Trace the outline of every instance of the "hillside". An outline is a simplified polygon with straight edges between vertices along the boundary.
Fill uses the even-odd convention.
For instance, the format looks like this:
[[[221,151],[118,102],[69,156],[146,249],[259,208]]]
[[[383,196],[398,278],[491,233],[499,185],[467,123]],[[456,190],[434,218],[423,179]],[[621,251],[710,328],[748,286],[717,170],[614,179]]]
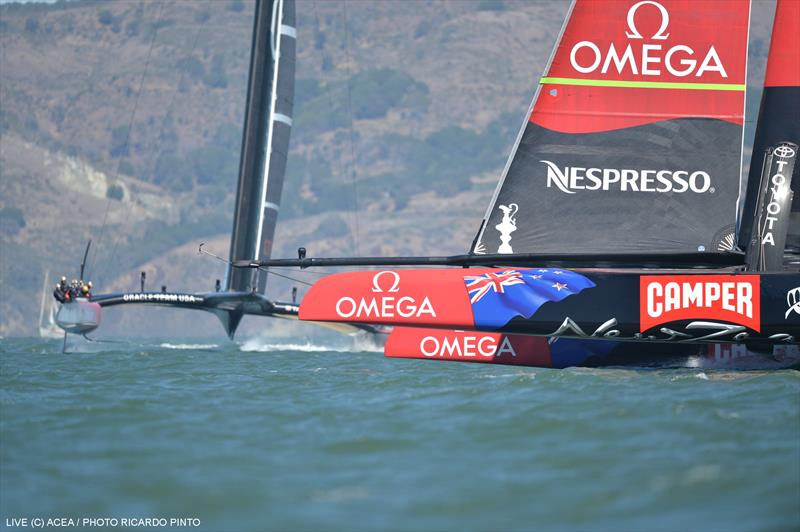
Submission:
[[[101,290],[134,286],[140,269],[149,270],[152,284],[188,289],[209,289],[221,274],[220,263],[196,255],[196,243],[209,240],[220,255],[226,255],[238,161],[252,20],[253,2],[195,0],[176,3],[155,1],[67,2],[0,6],[0,272],[0,335],[34,334],[43,272],[75,274],[86,239],[94,238],[90,275]],[[295,121],[276,255],[292,255],[299,244],[314,255],[464,252],[478,225],[568,4],[564,2],[489,1],[418,1],[358,2],[300,0],[297,4],[298,43]],[[161,312],[156,323],[140,323],[148,317],[134,313],[109,320],[103,330],[131,335],[183,325],[187,333],[208,331],[198,320]],[[285,292],[289,285],[275,282],[272,289]]]

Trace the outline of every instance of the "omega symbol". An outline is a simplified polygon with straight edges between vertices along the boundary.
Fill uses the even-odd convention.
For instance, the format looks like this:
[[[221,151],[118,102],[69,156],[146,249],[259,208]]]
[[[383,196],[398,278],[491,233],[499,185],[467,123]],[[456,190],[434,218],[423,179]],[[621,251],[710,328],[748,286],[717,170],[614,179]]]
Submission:
[[[666,40],[669,36],[669,34],[663,34],[669,24],[669,14],[664,6],[653,0],[642,0],[631,7],[627,14],[627,21],[629,32],[626,32],[626,36],[631,39],[642,39],[642,37],[635,25],[635,13],[642,5],[649,4],[655,6],[659,11],[661,15],[661,25],[657,32],[652,37],[653,40]]]
[[[400,277],[398,273],[393,271],[381,271],[373,276],[373,285],[372,292],[377,293],[387,292],[392,293],[398,292],[399,290]],[[388,290],[384,290],[381,286],[379,280],[385,273],[393,277],[393,281],[391,285]]]

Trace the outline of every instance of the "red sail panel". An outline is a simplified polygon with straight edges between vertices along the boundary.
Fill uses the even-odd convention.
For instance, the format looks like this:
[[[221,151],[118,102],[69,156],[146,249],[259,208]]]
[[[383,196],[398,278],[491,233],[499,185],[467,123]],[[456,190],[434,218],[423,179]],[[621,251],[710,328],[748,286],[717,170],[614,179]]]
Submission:
[[[385,344],[384,353],[385,357],[440,360],[541,367],[553,367],[547,338],[531,336],[469,331],[446,330],[422,328],[396,327],[390,334]]]
[[[765,79],[764,87],[800,87],[800,0],[779,0],[777,4],[769,55]]]
[[[559,43],[530,118],[533,122],[550,130],[568,133],[585,133],[614,130],[671,119],[693,117],[714,118],[742,125],[746,65],[749,4],[748,0],[684,0],[640,1],[578,0]]]

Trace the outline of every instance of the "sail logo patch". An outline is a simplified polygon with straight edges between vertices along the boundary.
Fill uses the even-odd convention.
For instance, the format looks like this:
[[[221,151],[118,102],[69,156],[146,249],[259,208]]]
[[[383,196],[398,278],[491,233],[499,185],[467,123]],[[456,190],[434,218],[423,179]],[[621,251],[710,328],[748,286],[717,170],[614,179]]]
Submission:
[[[582,74],[602,73],[607,74],[615,71],[618,75],[629,74],[640,76],[662,76],[662,68],[675,77],[693,76],[698,78],[709,72],[716,72],[723,78],[729,77],[713,44],[702,50],[696,50],[687,44],[645,43],[640,41],[665,41],[671,36],[668,31],[670,20],[669,12],[662,4],[653,0],[643,0],[632,5],[627,12],[627,30],[625,34],[629,41],[626,47],[618,50],[612,41],[606,46],[583,39],[572,46],[569,57],[572,68]],[[644,37],[638,28],[656,28],[649,37]]]
[[[397,318],[419,318],[426,315],[432,318],[437,318],[436,313],[429,298],[425,296],[420,303],[412,296],[381,295],[377,296],[355,298],[348,296],[341,297],[335,304],[336,314],[341,318],[349,319],[353,318],[360,319],[371,318],[376,319]],[[372,279],[372,293],[383,294],[393,294],[399,292],[400,276],[397,272],[388,270],[376,273]]]
[[[738,324],[760,332],[760,281],[758,275],[676,275],[672,276],[640,276],[640,320],[641,332],[665,323],[682,320],[716,320]]]
[[[547,188],[554,187],[567,194],[575,194],[578,190],[599,191],[608,191],[612,190],[624,192],[673,193],[679,194],[690,192],[697,194],[715,192],[710,175],[704,171],[688,171],[619,169],[609,169],[568,166],[561,168],[553,162],[546,160],[539,160],[547,166]]]
[[[790,182],[794,166],[791,160],[795,155],[795,151],[790,145],[779,145],[772,153],[778,158],[774,163],[776,168],[769,182],[770,197],[765,207],[765,213],[762,226],[761,245],[776,246],[775,235],[775,225],[779,220],[786,198],[791,198]]]

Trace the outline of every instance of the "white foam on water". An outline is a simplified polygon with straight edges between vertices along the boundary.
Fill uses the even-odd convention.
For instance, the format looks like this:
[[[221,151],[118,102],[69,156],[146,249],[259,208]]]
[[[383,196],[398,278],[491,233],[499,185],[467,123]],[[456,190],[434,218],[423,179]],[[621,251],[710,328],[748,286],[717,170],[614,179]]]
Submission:
[[[297,343],[280,343],[268,342],[259,338],[251,338],[238,345],[239,349],[244,352],[261,352],[284,351],[318,352],[333,351],[339,351],[343,350],[339,346],[325,345],[308,342],[303,344]]]
[[[368,352],[383,353],[383,346],[381,341],[372,337],[373,335],[357,333],[349,336],[343,336],[337,341],[319,341],[307,340],[303,343],[289,341],[277,342],[273,339],[268,340],[261,337],[257,337],[244,340],[239,346],[240,350],[244,352],[300,351],[305,352],[324,352],[328,351],[345,352]]]
[[[166,349],[187,350],[191,350],[214,349],[220,346],[217,344],[180,344],[162,343],[158,346]]]

